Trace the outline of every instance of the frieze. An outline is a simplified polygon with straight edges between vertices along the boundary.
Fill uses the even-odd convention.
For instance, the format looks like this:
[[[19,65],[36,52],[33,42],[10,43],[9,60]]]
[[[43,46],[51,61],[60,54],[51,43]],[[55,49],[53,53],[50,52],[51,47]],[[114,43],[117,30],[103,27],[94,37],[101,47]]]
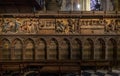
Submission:
[[[71,18],[67,19],[56,19],[56,33],[61,33],[70,34],[79,33],[77,32],[79,29],[79,19],[74,19]]]
[[[0,18],[0,34],[120,34],[120,19],[108,18],[99,19],[93,18],[89,19],[75,18]]]

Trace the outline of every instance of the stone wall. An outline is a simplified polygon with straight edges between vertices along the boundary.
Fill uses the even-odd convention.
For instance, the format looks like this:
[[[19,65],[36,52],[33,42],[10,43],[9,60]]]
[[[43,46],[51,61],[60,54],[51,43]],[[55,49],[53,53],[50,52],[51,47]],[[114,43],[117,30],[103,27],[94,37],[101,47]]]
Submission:
[[[80,35],[82,36],[74,35],[59,35],[61,36],[55,35],[6,35],[8,36],[4,35],[6,36],[1,36],[0,41],[1,53],[0,53],[1,58],[0,59],[5,60],[34,60],[44,60],[48,59],[53,60],[83,60],[81,59],[86,60],[120,60],[120,56],[119,49],[120,41],[119,36],[103,36],[105,35],[99,36],[100,35],[96,36],[92,35],[93,36],[85,35]]]
[[[46,14],[43,18],[41,14],[38,18],[37,15],[32,17],[33,16],[23,17],[24,18],[18,17],[1,17],[0,20],[0,34],[4,35],[5,33],[6,35],[10,34],[14,35],[19,34],[25,34],[23,35],[31,34],[35,35],[36,34],[57,35],[55,34],[60,35],[119,35],[120,33],[120,21],[118,17],[119,14],[113,14],[116,12],[108,12],[106,14],[105,13],[101,12],[94,12],[93,16],[92,15],[93,12],[82,12],[81,17],[78,17],[81,15],[77,14],[66,14],[62,16],[62,14],[58,14],[54,13],[52,13],[57,15],[52,15],[51,15],[45,18]],[[103,17],[105,14],[106,16],[104,17]],[[53,18],[51,17],[53,16]]]

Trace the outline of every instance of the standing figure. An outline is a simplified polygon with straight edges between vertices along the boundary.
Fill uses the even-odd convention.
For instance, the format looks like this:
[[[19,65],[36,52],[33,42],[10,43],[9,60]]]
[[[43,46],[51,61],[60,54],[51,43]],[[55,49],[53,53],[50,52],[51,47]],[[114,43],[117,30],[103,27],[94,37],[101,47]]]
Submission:
[[[32,33],[32,25],[31,21],[33,20],[28,20],[27,23],[27,33]]]
[[[57,24],[56,27],[56,31],[57,33],[61,33],[65,32],[65,26],[63,22],[64,21],[57,21],[56,24]]]
[[[10,21],[9,19],[4,20],[6,19],[4,19],[3,27],[2,32],[7,33],[9,31],[10,27],[9,25]]]
[[[15,25],[14,30],[16,32],[18,32],[21,25],[21,23],[18,17],[15,21]]]
[[[75,31],[74,26],[74,21],[71,19],[66,20],[68,21],[69,32],[72,33]]]

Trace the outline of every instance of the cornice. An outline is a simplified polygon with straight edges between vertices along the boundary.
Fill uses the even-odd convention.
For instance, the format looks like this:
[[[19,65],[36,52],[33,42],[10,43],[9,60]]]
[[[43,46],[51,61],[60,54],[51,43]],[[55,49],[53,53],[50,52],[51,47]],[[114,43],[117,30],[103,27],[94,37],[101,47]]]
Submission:
[[[0,17],[21,17],[25,18],[23,17],[28,18],[30,17],[31,19],[31,17],[36,18],[80,18],[89,17],[87,18],[95,17],[93,18],[97,17],[98,19],[98,17],[102,18],[106,17],[115,18],[119,18],[120,16],[120,11],[75,11],[77,12],[69,11],[59,11],[55,12],[45,11],[47,12],[42,12],[28,13],[2,13],[1,12]]]

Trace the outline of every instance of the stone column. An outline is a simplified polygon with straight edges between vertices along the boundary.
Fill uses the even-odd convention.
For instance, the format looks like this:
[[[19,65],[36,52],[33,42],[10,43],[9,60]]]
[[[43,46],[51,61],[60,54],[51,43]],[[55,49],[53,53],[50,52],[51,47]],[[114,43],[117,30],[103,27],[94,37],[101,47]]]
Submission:
[[[114,9],[113,2],[111,0],[107,0],[106,5],[106,11],[113,11]]]
[[[115,0],[113,1],[115,6],[113,7],[115,7],[115,11],[118,11],[119,9],[119,0]]]
[[[106,11],[110,10],[109,9],[109,0],[106,0]]]
[[[2,59],[2,45],[0,45],[0,62]]]
[[[37,60],[37,55],[38,45],[36,43],[34,51],[34,60]]]
[[[85,11],[85,4],[86,0],[83,0],[83,4],[82,8],[83,6],[83,11]]]
[[[106,0],[101,0],[101,7],[102,11],[106,11],[106,3],[107,5]]]
[[[87,6],[85,8],[87,9],[84,11],[90,11],[90,0],[86,0],[85,5]]]
[[[106,43],[105,44],[106,48],[105,46],[105,60],[108,60],[108,39],[105,39]]]
[[[118,0],[117,4],[118,2],[118,11],[120,11],[120,0]]]
[[[73,11],[74,10],[73,5],[73,0],[71,0],[71,11]]]
[[[26,59],[24,51],[25,53],[26,49],[25,51],[25,45],[23,45],[22,53],[22,57],[23,61]]]
[[[62,2],[61,11],[65,11],[66,7],[66,0],[63,0]]]
[[[10,55],[10,59],[13,60],[15,59],[14,54],[15,56],[14,47],[15,46],[11,46],[10,52],[11,51]]]
[[[80,10],[83,11],[83,0],[80,0],[80,6],[81,4]]]

